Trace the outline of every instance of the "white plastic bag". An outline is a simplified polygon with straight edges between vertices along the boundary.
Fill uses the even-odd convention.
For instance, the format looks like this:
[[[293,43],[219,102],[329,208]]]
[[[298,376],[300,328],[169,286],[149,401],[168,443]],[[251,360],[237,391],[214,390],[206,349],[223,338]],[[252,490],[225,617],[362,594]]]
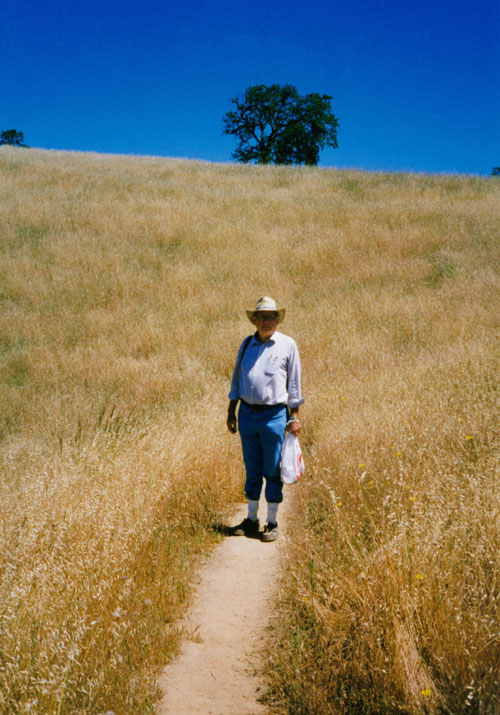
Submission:
[[[284,484],[292,484],[298,481],[304,472],[304,465],[301,448],[298,438],[291,432],[286,432],[282,446],[281,463],[281,479]]]

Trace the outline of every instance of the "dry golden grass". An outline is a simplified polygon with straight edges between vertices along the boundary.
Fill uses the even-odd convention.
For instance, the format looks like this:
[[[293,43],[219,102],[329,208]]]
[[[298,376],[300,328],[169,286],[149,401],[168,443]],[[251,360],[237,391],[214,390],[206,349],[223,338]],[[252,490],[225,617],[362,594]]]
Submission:
[[[497,181],[469,177],[374,174],[314,169],[212,165],[194,162],[1,148],[0,155],[2,219],[0,253],[0,461],[1,467],[0,708],[7,712],[149,712],[155,703],[155,674],[177,646],[175,623],[184,605],[196,557],[217,540],[217,528],[241,492],[241,461],[237,441],[225,432],[226,395],[235,352],[249,325],[242,310],[262,294],[273,295],[289,308],[284,330],[298,339],[304,370],[304,437],[309,475],[296,493],[295,525],[276,636],[281,646],[271,658],[270,696],[274,708],[292,712],[494,712],[498,704],[500,553],[498,477],[499,271],[500,188]]]

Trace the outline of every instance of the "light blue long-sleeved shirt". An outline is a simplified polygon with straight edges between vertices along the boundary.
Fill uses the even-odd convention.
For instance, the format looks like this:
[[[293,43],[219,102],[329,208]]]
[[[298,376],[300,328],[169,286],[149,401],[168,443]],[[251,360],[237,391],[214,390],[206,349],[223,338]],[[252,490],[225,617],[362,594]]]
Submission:
[[[301,394],[301,367],[299,354],[295,341],[291,338],[275,330],[273,335],[266,342],[261,342],[253,336],[248,344],[239,368],[238,365],[241,352],[245,341],[241,344],[232,377],[229,395],[230,400],[242,399],[249,404],[287,404],[291,408],[297,407],[304,403],[304,399]]]

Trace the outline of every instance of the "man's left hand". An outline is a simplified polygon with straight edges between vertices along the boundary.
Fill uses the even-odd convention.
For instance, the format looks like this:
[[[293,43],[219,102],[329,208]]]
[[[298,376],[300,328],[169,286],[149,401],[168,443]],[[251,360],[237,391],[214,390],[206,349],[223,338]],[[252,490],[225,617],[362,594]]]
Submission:
[[[297,437],[301,429],[301,424],[299,420],[297,419],[292,418],[292,419],[287,426],[286,431],[291,431]]]

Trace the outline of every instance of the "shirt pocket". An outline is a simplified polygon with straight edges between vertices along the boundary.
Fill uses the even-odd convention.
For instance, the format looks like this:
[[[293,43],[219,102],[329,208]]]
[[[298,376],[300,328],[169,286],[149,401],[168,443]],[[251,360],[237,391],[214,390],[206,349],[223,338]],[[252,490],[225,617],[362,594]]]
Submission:
[[[268,377],[277,377],[286,375],[286,365],[285,361],[279,359],[275,360],[272,359],[268,360],[264,370],[264,374]]]

